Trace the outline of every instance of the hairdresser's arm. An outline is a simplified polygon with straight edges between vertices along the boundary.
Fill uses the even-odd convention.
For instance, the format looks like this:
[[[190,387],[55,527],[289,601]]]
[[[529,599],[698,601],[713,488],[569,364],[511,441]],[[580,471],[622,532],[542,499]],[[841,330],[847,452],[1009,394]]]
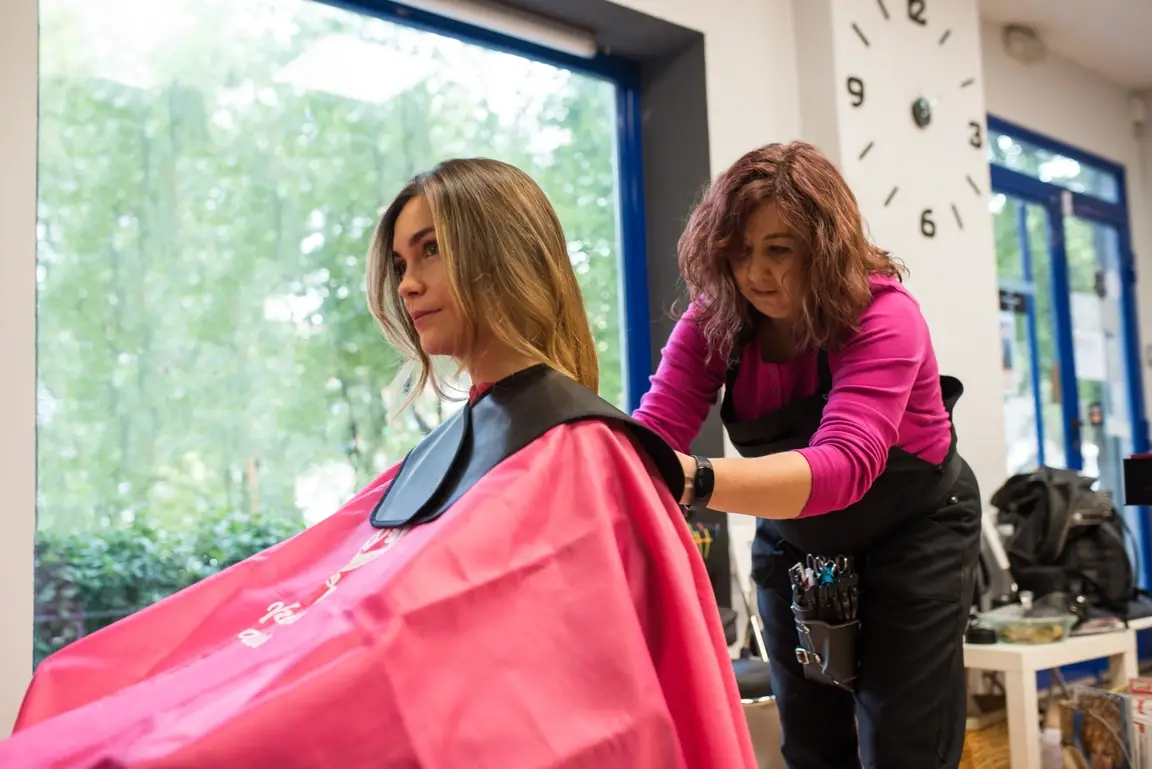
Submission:
[[[926,324],[914,300],[899,290],[878,292],[869,308],[861,315],[861,327],[840,353],[829,356],[834,385],[824,409],[822,421],[808,448],[757,458],[712,459],[716,484],[708,508],[778,520],[819,515],[850,506],[861,498],[885,469],[888,451],[898,440],[898,432],[912,389],[930,343]],[[695,473],[695,460],[682,454],[681,460],[688,478]]]
[[[706,341],[700,329],[692,320],[695,310],[693,306],[676,324],[665,347],[657,371],[651,378],[651,389],[642,397],[640,406],[633,414],[634,418],[657,433],[678,452],[687,452],[692,441],[698,434],[724,382],[726,367],[722,358],[717,355],[708,360]]]

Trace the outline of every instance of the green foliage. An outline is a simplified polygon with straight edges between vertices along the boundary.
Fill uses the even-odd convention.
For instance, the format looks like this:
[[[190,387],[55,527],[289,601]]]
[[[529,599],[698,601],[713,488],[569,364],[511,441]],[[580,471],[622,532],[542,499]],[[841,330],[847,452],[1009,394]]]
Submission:
[[[265,517],[220,510],[199,520],[195,526],[172,530],[160,528],[139,519],[98,532],[98,536],[76,532],[45,532],[38,538],[36,573],[36,661],[82,636],[87,635],[200,580],[292,536],[303,527],[303,521],[285,516]]]

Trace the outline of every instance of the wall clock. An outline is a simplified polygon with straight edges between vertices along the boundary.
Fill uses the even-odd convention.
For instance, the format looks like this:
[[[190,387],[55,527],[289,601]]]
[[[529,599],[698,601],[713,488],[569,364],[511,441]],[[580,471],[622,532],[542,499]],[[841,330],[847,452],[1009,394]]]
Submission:
[[[971,4],[944,0],[876,0],[848,4],[854,9],[840,16],[836,31],[837,74],[841,96],[837,107],[841,126],[841,164],[872,226],[905,243],[909,229],[928,241],[962,230],[978,216],[986,216],[987,142],[982,95],[976,86],[980,59],[977,21],[966,16],[973,11]]]

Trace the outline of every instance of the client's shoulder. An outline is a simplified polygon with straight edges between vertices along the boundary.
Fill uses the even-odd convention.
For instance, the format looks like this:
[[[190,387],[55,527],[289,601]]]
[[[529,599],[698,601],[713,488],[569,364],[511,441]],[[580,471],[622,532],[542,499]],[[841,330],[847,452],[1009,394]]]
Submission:
[[[675,453],[662,439],[571,378],[539,365],[503,379],[439,427],[410,452],[370,516],[373,524],[384,528],[430,522],[440,516],[476,484],[492,475],[526,471],[546,479],[564,474],[620,473],[610,466],[625,460],[609,449],[620,446],[610,433],[585,428],[583,423],[601,423],[627,432],[655,469],[657,477],[677,495],[682,487],[683,473]],[[581,429],[557,430],[580,424]]]
[[[585,450],[607,451],[611,448],[625,452],[617,458],[633,457],[639,452],[655,471],[656,477],[677,496],[683,482],[682,469],[673,449],[658,434],[635,420],[581,384],[558,372],[544,367],[536,376],[525,381],[520,396],[509,400],[509,405],[518,401],[522,404],[510,410],[511,423],[521,420],[546,426],[539,435],[553,432],[556,427],[568,425],[580,428],[561,432],[568,441],[587,444]]]
[[[583,476],[597,475],[611,479],[638,478],[643,477],[645,483],[652,484],[668,489],[674,500],[679,496],[683,482],[683,474],[679,461],[671,447],[654,432],[621,413],[618,418],[592,417],[569,422],[556,426],[538,440],[537,451],[532,453],[538,458],[550,457],[546,462],[556,467],[576,467]]]

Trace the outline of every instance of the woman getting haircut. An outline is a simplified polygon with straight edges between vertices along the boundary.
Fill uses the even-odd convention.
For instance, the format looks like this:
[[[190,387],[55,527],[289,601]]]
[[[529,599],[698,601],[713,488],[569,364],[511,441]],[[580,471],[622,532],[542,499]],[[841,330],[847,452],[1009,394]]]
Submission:
[[[0,744],[0,767],[227,767],[231,769],[457,769],[729,769],[755,766],[712,590],[676,501],[684,483],[682,468],[666,442],[595,396],[599,376],[592,337],[559,220],[542,191],[524,172],[494,160],[449,160],[410,181],[384,212],[370,250],[368,304],[390,340],[415,360],[419,373],[416,390],[442,387],[431,366],[432,356],[450,356],[470,375],[473,386],[464,406],[340,511],[297,536],[58,652],[41,665],[27,694],[14,737]]]
[[[903,285],[900,262],[868,240],[855,197],[834,165],[814,146],[798,143],[769,145],[749,152],[717,177],[694,212],[679,244],[679,263],[693,301],[671,334],[651,386],[634,417],[662,435],[679,451],[688,479],[681,502],[692,507],[757,516],[752,562],[782,732],[784,758],[789,769],[922,769],[959,765],[965,724],[963,637],[972,603],[981,525],[980,497],[974,474],[957,452],[951,412],[963,389],[958,380],[941,376],[927,325],[915,299]],[[688,449],[723,387],[720,416],[739,458],[692,457]]]

